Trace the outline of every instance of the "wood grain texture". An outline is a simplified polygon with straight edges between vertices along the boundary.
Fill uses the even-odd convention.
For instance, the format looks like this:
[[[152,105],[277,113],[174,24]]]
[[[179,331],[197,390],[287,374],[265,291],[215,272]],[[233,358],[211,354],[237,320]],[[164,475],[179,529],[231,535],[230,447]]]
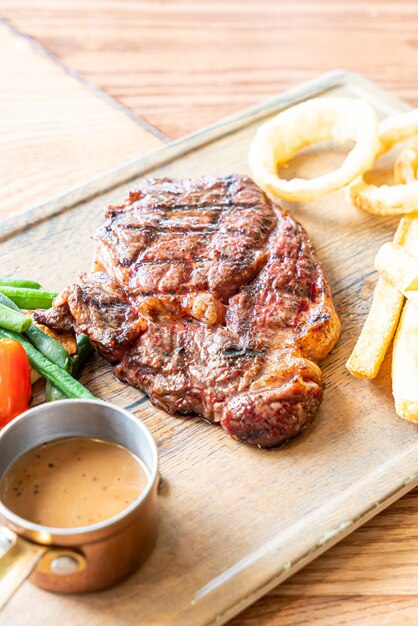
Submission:
[[[39,53],[22,37],[11,32],[7,26],[0,26],[0,218],[22,211],[63,192],[70,187],[80,184],[145,152],[158,148],[163,142],[131,119],[123,112],[117,110]]]
[[[163,483],[161,498],[161,528],[158,546],[145,567],[128,582],[107,593],[88,597],[62,597],[48,595],[26,584],[4,611],[3,618],[18,626],[60,622],[64,626],[80,623],[112,626],[176,624],[180,626],[214,623],[217,616],[282,572],[288,573],[301,556],[313,552],[348,526],[364,510],[375,510],[376,504],[417,469],[418,455],[415,427],[396,418],[390,395],[389,358],[376,381],[357,383],[343,366],[365,315],[374,281],[371,270],[374,253],[382,242],[392,237],[397,219],[381,219],[361,212],[346,204],[342,191],[321,199],[313,205],[294,205],[294,214],[306,224],[333,288],[336,305],[345,325],[340,343],[323,364],[327,390],[320,416],[307,434],[279,451],[262,451],[230,441],[221,430],[199,420],[175,420],[146,403],[132,409],[150,426],[160,448]],[[102,206],[122,198],[130,183],[36,225],[8,241],[7,248],[2,247],[0,263],[6,272],[23,273],[29,263],[34,280],[40,277],[49,288],[57,288],[74,279],[79,270],[89,266],[93,250],[89,235],[102,218]],[[362,586],[356,566],[347,573],[344,566],[340,585],[335,587],[325,561],[322,571],[314,564],[306,571],[312,575],[304,584],[313,589],[310,609],[293,581],[275,593],[276,612],[272,615],[268,604],[237,618],[236,623],[260,623],[260,614],[266,623],[344,623],[354,608],[372,620],[385,619],[377,573],[373,576],[378,586]],[[247,148],[256,128],[252,126],[197,150],[159,168],[157,174],[176,176],[223,173],[229,169],[245,172]],[[130,407],[142,394],[113,380],[108,365],[96,358],[86,369],[82,378],[94,394]],[[306,155],[295,164],[302,175],[310,174],[313,164],[327,170],[335,161],[335,151],[323,150],[314,157]],[[405,620],[413,614],[413,603],[393,599],[393,606]],[[368,561],[368,554],[359,553],[359,563]],[[31,607],[30,615],[19,610],[22,605]],[[365,609],[365,593],[370,594],[370,605]],[[78,239],[67,238],[76,229]],[[359,550],[364,544],[357,535]],[[405,568],[403,581],[410,574]],[[41,252],[45,245],[49,256]],[[339,563],[346,558],[342,551]]]
[[[327,625],[353,624],[361,626],[390,625],[416,625],[418,613],[418,599],[416,583],[418,572],[418,490],[414,490],[289,579],[232,621],[230,626],[264,626]]]
[[[287,598],[280,596],[279,587],[277,591],[259,601],[257,605],[230,622],[230,626],[353,626],[416,626],[417,620],[417,603],[413,597],[390,596],[374,596],[366,598],[362,596],[341,597],[337,596]]]
[[[34,37],[70,67],[75,69],[171,137],[178,137],[269,96],[316,74],[338,66],[359,71],[418,105],[418,88],[414,77],[418,70],[418,44],[416,34],[418,7],[417,1],[359,0],[170,0],[59,0],[1,0],[1,13],[20,29]]]

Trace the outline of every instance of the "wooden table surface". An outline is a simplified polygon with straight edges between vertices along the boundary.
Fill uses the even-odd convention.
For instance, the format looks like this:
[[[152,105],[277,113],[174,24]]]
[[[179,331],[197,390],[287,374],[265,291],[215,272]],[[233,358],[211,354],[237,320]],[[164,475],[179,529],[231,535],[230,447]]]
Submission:
[[[326,70],[343,67],[361,72],[418,106],[418,3],[414,0],[393,2],[389,0],[160,0],[0,0],[0,218],[28,208],[94,176],[170,141]],[[358,625],[364,626],[418,624],[418,490],[410,493],[233,620],[233,626]]]

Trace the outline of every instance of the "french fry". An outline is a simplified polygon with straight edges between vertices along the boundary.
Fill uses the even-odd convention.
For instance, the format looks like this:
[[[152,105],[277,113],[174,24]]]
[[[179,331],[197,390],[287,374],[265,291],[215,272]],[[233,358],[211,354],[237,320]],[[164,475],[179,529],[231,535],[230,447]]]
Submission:
[[[352,375],[358,378],[374,378],[378,372],[397,327],[404,300],[403,295],[383,277],[379,277],[374,293],[371,307],[368,316],[352,353],[347,362],[346,366]]]
[[[418,309],[409,300],[404,307],[394,342],[392,360],[392,387],[396,411],[399,416],[410,421],[418,422]]]
[[[358,378],[374,378],[378,372],[397,328],[404,300],[403,295],[381,275],[376,286],[370,311],[353,351],[346,365],[351,374]],[[418,238],[418,215],[403,217],[399,224],[393,242],[411,252],[416,248]]]
[[[385,243],[379,250],[375,258],[375,268],[382,275],[406,297],[418,305],[418,260],[401,247],[392,243]]]
[[[415,214],[404,216],[398,226],[394,239],[394,243],[405,248],[406,251],[415,256],[418,255],[417,243],[418,241],[418,213]]]
[[[418,422],[418,309],[412,301],[407,301],[404,307],[396,335],[394,340],[392,362],[392,388],[396,411],[399,416],[410,421]],[[404,227],[406,227],[406,243],[405,248],[418,260],[418,216],[413,219],[406,220]]]

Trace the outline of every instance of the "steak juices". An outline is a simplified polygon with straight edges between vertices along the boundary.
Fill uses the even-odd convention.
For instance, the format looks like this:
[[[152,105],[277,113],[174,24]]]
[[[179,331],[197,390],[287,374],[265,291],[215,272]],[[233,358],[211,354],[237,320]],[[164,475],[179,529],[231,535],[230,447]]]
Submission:
[[[110,519],[131,505],[145,488],[149,480],[149,474],[143,463],[133,454],[125,448],[114,443],[86,437],[67,437],[51,441],[28,451],[15,460],[5,473],[0,484],[0,498],[11,511],[27,520],[44,526],[58,528],[73,528],[92,525]]]

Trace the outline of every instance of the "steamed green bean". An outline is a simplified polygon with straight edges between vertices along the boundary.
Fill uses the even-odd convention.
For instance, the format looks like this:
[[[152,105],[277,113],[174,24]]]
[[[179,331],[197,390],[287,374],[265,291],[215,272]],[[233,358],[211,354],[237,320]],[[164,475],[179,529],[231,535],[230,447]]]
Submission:
[[[26,279],[16,279],[0,277],[0,285],[3,286],[21,287],[28,288],[38,289],[42,289],[41,285],[38,282]]]
[[[72,363],[71,373],[75,376],[93,350],[87,335],[82,334],[76,337],[77,345],[77,354],[71,359]],[[66,398],[65,394],[56,387],[49,381],[47,381],[45,390],[46,400],[49,401],[56,401]]]
[[[0,305],[0,327],[5,329],[10,330],[17,332],[22,332],[28,329],[32,322],[30,318],[21,313],[1,304]]]
[[[53,298],[56,297],[57,293],[44,291],[43,290],[9,286],[4,286],[0,285],[0,292],[9,298],[22,309],[26,309],[31,310],[39,308],[48,308],[51,306]]]
[[[72,363],[68,351],[58,342],[53,338],[48,335],[35,325],[31,325],[25,332],[25,336],[44,356],[57,365],[66,370],[71,372]],[[20,312],[19,307],[9,298],[2,293],[0,293],[0,304],[16,311]]]

